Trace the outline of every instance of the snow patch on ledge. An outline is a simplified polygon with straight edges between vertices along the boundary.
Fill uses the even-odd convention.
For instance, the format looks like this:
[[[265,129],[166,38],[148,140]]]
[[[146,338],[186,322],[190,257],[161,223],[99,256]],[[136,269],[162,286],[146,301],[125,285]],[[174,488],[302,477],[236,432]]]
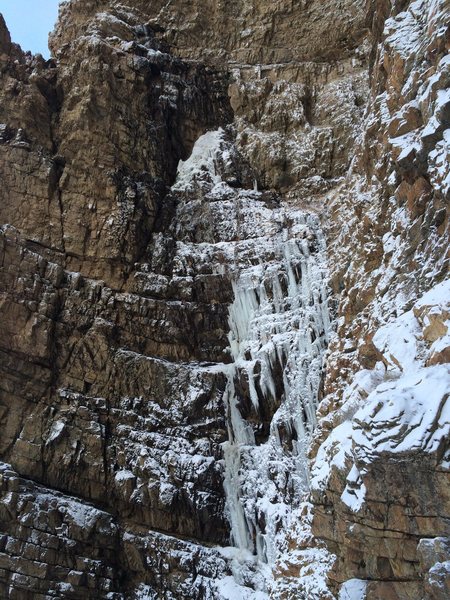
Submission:
[[[379,329],[374,336],[373,343],[393,368],[397,368],[403,371],[414,369],[416,362],[418,351],[418,340],[420,339],[422,332],[420,327],[412,312],[413,311],[409,311],[394,321]]]
[[[412,451],[433,452],[437,451],[443,439],[447,437],[450,431],[450,404],[448,397],[450,393],[450,365],[437,365],[407,374],[395,381],[382,384],[369,396],[367,405],[355,415],[353,429],[353,440],[357,457],[363,463],[369,462],[378,455],[387,452],[391,454],[408,453]]]
[[[354,512],[358,512],[364,503],[366,491],[366,487],[363,482],[361,474],[355,464],[347,477],[347,484],[341,496],[341,501],[349,507]]]
[[[426,306],[438,306],[443,309],[450,310],[450,279],[448,279],[435,286],[421,297],[416,303],[414,307],[419,308]]]
[[[365,490],[364,475],[369,464],[384,454],[399,456],[417,452],[437,455],[435,460],[440,460],[439,452],[450,433],[450,364],[437,364],[426,366],[430,357],[435,349],[445,345],[446,337],[444,333],[432,344],[423,336],[429,321],[421,317],[425,306],[428,314],[443,314],[448,308],[450,293],[450,282],[446,281],[437,285],[421,297],[415,304],[413,308],[378,329],[372,340],[384,359],[371,371],[366,370],[357,373],[352,384],[345,392],[343,405],[339,410],[341,423],[335,426],[318,451],[312,472],[311,489],[322,493],[326,488],[333,468],[343,471],[350,469],[341,499],[355,513],[363,507]]]
[[[339,600],[365,600],[366,594],[367,582],[363,580],[357,579],[351,579],[343,583],[341,588],[339,596]]]
[[[244,600],[268,600],[269,596],[265,592],[257,591],[244,587],[236,583],[234,576],[228,576],[217,581],[216,585],[220,600],[235,600],[238,598]]]

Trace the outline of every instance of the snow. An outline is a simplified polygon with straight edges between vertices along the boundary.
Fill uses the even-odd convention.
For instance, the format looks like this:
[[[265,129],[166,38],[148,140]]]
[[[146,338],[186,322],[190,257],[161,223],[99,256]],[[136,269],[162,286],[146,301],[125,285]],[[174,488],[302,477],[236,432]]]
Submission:
[[[258,591],[248,588],[246,588],[236,583],[234,576],[229,576],[217,581],[218,600],[268,600],[269,596],[264,592]]]
[[[384,380],[386,371],[384,366],[380,361],[373,370],[362,370],[355,375],[352,384],[344,391],[343,404],[336,415],[342,421],[334,427],[323,444],[320,446],[312,468],[311,489],[319,491],[325,490],[333,468],[344,470],[348,462],[352,457],[353,442],[352,437],[353,430],[352,419],[371,392]]]
[[[129,480],[135,480],[135,476],[131,471],[123,469],[117,471],[114,478],[116,482],[121,482]]]
[[[354,464],[347,477],[347,483],[341,496],[341,501],[349,507],[354,512],[358,512],[362,506],[363,506],[366,492],[366,487],[363,482],[361,475],[355,464]]]
[[[401,162],[403,159],[407,158],[412,154],[419,151],[421,146],[416,132],[411,132],[395,138],[392,138],[389,140],[396,154],[395,154],[397,162]]]
[[[427,577],[430,586],[432,586],[433,591],[436,595],[435,597],[445,598],[448,592],[448,581],[450,577],[450,561],[445,561],[439,562],[432,566]]]
[[[70,595],[75,593],[75,590],[72,584],[64,582],[57,582],[56,585],[56,589],[62,594],[66,595],[66,594]]]
[[[357,579],[352,579],[345,581],[341,588],[339,596],[339,600],[365,600],[366,596],[366,592],[367,582],[363,580]]]
[[[380,328],[375,334],[373,340],[374,345],[376,346],[394,368],[398,368],[403,371],[413,368],[415,364],[418,351],[417,345],[422,333],[422,331],[412,311],[410,311],[385,326]]]
[[[433,287],[426,293],[415,303],[415,307],[419,309],[426,306],[432,306],[441,307],[442,310],[450,310],[450,278]]]
[[[435,452],[441,442],[450,432],[450,405],[446,400],[446,396],[450,391],[450,365],[424,366],[429,352],[424,345],[422,328],[416,316],[425,307],[429,307],[428,314],[439,314],[449,307],[450,281],[444,281],[431,289],[417,301],[412,309],[379,329],[372,340],[383,355],[387,363],[400,370],[394,379],[382,382],[368,397],[365,406],[355,415],[353,439],[356,445],[356,453],[363,460],[383,452],[397,453],[414,451]],[[443,342],[442,338],[435,341],[435,347],[442,348]],[[429,323],[426,316],[424,326]]]
[[[281,543],[277,561],[277,577],[269,584],[270,597],[275,599],[290,598],[304,598],[310,600],[336,600],[327,587],[327,574],[336,562],[336,556],[328,551],[323,543],[313,542],[312,530],[313,506],[307,502],[303,502],[290,514],[289,530],[290,536]]]
[[[408,373],[394,381],[381,384],[367,399],[367,403],[354,417],[353,440],[356,446],[355,453],[361,462],[367,462],[383,452],[394,454],[419,451],[428,452],[436,452],[442,442],[450,433],[450,401],[446,398],[450,393],[450,365],[438,365]]]
[[[379,362],[373,370],[360,371],[344,393],[343,404],[333,417],[338,421],[325,441],[319,448],[312,471],[311,488],[320,491],[325,490],[333,468],[343,471],[349,468],[344,491],[340,500],[356,513],[363,507],[365,495],[364,474],[371,463],[383,454],[398,456],[419,452],[436,454],[450,434],[450,364],[426,366],[428,358],[434,351],[442,350],[448,346],[448,333],[444,334],[429,347],[423,339],[423,329],[428,323],[428,315],[440,315],[448,311],[450,299],[450,281],[446,280],[436,285],[415,302],[412,309],[390,320],[375,332],[373,342],[382,355],[384,363]],[[423,324],[418,320],[425,315]]]
[[[331,467],[334,466],[339,469],[343,469],[345,466],[346,457],[350,455],[352,444],[352,426],[350,421],[345,421],[333,429],[323,444],[319,448],[312,470],[310,485],[313,490],[324,490],[331,474]]]
[[[430,351],[431,355],[441,353],[446,349],[450,347],[450,320],[445,321],[445,325],[447,328],[448,333],[443,336],[434,342],[431,346]]]
[[[429,162],[429,170],[432,182],[437,188],[441,188],[441,192],[444,196],[448,195],[450,188],[450,131],[448,128],[443,134],[443,139],[437,143],[434,150],[430,153],[428,158]]]
[[[133,595],[134,600],[157,600],[157,594],[149,586],[144,584],[140,584],[139,587],[134,590]]]
[[[397,53],[405,60],[411,60],[421,49],[423,42],[423,36],[424,24],[432,21],[431,15],[436,11],[436,4],[443,4],[444,0],[437,0],[437,2],[428,2],[425,0],[417,0],[412,2],[405,11],[401,12],[394,17],[386,20],[385,25],[385,44],[390,47],[392,51]]]
[[[57,440],[62,434],[65,429],[66,423],[63,421],[55,421],[52,425],[49,435],[46,441],[46,445],[51,443],[52,442]]]

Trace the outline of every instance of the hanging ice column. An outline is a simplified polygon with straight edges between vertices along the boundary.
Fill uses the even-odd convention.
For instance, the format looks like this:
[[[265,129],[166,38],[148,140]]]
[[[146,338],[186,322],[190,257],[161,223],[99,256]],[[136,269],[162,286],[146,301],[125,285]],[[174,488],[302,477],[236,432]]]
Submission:
[[[225,398],[228,414],[229,441],[224,444],[225,472],[224,483],[234,546],[255,553],[260,561],[271,563],[275,560],[278,532],[286,525],[290,513],[301,500],[308,488],[308,471],[305,453],[316,421],[315,414],[321,375],[322,359],[327,343],[329,327],[326,286],[325,247],[317,217],[296,211],[279,210],[288,225],[271,237],[248,240],[242,250],[248,262],[253,253],[253,266],[242,268],[242,260],[236,259],[239,274],[234,284],[235,298],[229,312],[229,339],[233,363],[230,367]]]

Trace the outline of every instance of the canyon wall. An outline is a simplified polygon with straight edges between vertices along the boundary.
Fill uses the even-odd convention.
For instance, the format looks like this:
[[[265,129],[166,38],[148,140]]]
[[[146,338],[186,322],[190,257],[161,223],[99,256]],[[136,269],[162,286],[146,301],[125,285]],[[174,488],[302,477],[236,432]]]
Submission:
[[[61,5],[58,24],[50,37],[51,60],[21,52],[0,17],[0,221],[1,228],[0,335],[0,595],[5,598],[212,599],[445,599],[450,593],[450,464],[448,223],[450,118],[449,4],[448,0],[234,1],[72,0]]]

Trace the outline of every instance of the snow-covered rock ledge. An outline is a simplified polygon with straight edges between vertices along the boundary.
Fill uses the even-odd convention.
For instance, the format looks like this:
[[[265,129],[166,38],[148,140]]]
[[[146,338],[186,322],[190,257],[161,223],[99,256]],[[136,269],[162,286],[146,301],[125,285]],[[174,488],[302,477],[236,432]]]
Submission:
[[[374,334],[373,342],[382,357],[373,370],[360,371],[346,392],[338,417],[341,422],[319,448],[312,471],[311,488],[316,508],[313,528],[317,537],[342,544],[353,544],[345,562],[337,561],[333,575],[341,582],[351,577],[372,578],[378,580],[389,578],[412,580],[418,578],[417,544],[420,538],[448,535],[448,516],[444,509],[450,499],[450,455],[448,445],[450,430],[450,365],[445,361],[449,348],[450,281],[444,281],[434,287],[417,301],[412,309],[389,321]],[[374,544],[378,549],[378,557],[369,556]]]
[[[391,454],[399,458],[411,452],[419,451],[434,454],[437,464],[447,465],[444,446],[450,431],[450,365],[444,361],[450,346],[450,279],[436,286],[417,301],[412,309],[380,328],[375,334],[373,341],[383,358],[372,371],[364,370],[357,374],[352,385],[346,392],[341,410],[342,422],[320,447],[312,472],[312,489],[318,491],[324,490],[329,482],[333,468],[343,469],[350,459],[362,469],[385,454]],[[357,510],[363,503],[352,499],[358,497],[352,472],[349,483],[353,489],[352,493],[346,488],[343,498],[351,509]],[[364,485],[360,477],[360,492]],[[439,356],[444,364],[440,364]]]

